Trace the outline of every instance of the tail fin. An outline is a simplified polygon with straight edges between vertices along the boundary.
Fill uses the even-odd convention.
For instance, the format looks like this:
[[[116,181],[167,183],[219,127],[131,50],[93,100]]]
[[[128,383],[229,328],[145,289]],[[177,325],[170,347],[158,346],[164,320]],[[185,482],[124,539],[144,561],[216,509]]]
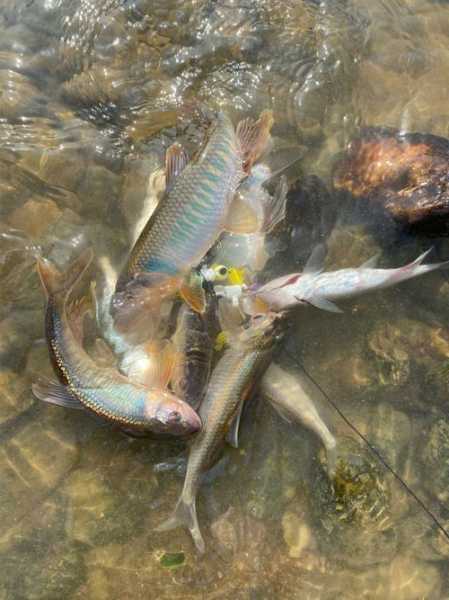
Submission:
[[[190,503],[186,502],[182,496],[181,496],[175,508],[173,515],[166,521],[157,527],[155,531],[168,531],[180,526],[184,526],[188,528],[197,549],[201,554],[205,554],[205,543],[200,530],[196,512],[196,504],[195,499]]]
[[[42,258],[38,258],[37,263],[37,268],[40,279],[47,296],[59,294],[66,294],[76,283],[83,275],[90,265],[93,259],[93,250],[90,248],[84,251],[75,261],[73,261],[66,271],[62,273],[53,265],[47,260]]]
[[[430,248],[419,256],[419,257],[412,262],[400,268],[394,270],[393,280],[399,282],[442,268],[449,266],[449,261],[442,262],[438,263],[422,264],[423,261],[433,249]]]

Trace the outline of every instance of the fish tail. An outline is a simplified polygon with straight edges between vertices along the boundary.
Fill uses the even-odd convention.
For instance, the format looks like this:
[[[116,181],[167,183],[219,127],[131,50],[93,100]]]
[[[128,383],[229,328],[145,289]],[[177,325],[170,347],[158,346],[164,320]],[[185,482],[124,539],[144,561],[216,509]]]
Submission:
[[[39,257],[37,260],[37,270],[43,287],[47,296],[61,295],[66,295],[83,275],[90,265],[93,259],[93,252],[91,248],[88,248],[76,259],[71,263],[65,272],[61,272],[46,259]]]
[[[181,297],[188,306],[194,311],[201,314],[205,313],[206,307],[206,295],[203,286],[203,277],[193,272],[192,272],[188,278],[181,283],[179,291]]]
[[[440,262],[438,263],[422,264],[423,261],[432,250],[432,247],[419,256],[412,262],[396,270],[396,272],[393,276],[395,281],[401,281],[421,275],[442,268],[449,266],[449,261]]]
[[[194,499],[189,502],[185,500],[183,496],[181,496],[171,517],[156,528],[156,531],[168,531],[183,525],[188,528],[197,549],[203,555],[205,551],[205,543],[199,527],[196,510],[196,500]]]

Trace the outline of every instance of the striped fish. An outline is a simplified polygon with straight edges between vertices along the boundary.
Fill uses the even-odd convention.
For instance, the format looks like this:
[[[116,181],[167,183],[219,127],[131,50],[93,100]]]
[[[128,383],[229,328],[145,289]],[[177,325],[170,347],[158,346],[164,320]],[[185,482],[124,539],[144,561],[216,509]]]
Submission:
[[[112,307],[117,323],[122,318],[125,329],[135,307],[139,310],[151,308],[158,309],[161,294],[156,291],[164,286],[164,298],[178,291],[192,308],[200,312],[204,311],[205,300],[201,285],[191,281],[185,283],[185,277],[202,259],[226,227],[226,222],[237,186],[250,171],[253,163],[265,149],[273,120],[271,111],[264,111],[257,122],[247,119],[240,122],[236,129],[227,115],[219,113],[204,148],[193,161],[188,162],[186,153],[178,143],[168,149],[166,157],[166,192],[141,233],[118,280]]]
[[[200,413],[203,423],[203,429],[190,446],[186,475],[182,492],[173,514],[167,521],[159,526],[156,530],[163,531],[184,525],[189,529],[196,547],[200,553],[205,553],[205,544],[199,527],[196,510],[196,499],[203,474],[212,464],[240,405],[249,395],[269,363],[275,346],[284,333],[283,315],[268,314],[260,317],[254,317],[249,327],[240,332],[220,359],[212,373],[205,396],[200,408]]]
[[[91,263],[93,255],[91,251],[86,251],[74,262],[66,273],[60,274],[49,262],[38,259],[38,271],[47,296],[46,322],[46,335],[51,361],[59,381],[41,380],[32,386],[33,392],[38,399],[51,403],[71,408],[84,409],[101,417],[128,431],[149,432],[161,434],[185,435],[198,431],[201,426],[201,420],[192,408],[162,387],[147,387],[133,382],[114,368],[97,366],[83,348],[73,326],[69,321],[66,309],[67,300],[73,287],[81,278]]]

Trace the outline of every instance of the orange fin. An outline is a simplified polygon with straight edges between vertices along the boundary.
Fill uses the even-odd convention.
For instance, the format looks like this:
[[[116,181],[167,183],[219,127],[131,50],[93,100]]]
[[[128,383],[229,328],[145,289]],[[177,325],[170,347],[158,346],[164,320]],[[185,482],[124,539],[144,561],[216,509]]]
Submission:
[[[179,143],[175,143],[169,147],[166,152],[165,163],[166,188],[169,188],[173,183],[175,179],[184,169],[188,162],[188,156],[185,150]]]
[[[96,364],[101,367],[106,368],[111,367],[116,365],[117,360],[115,355],[111,349],[105,341],[101,338],[97,338],[95,341],[93,351],[93,356]]]
[[[245,119],[238,124],[236,133],[240,143],[243,155],[243,168],[246,174],[250,172],[252,166],[265,151],[268,146],[270,138],[270,133],[274,120],[272,110],[264,110],[256,122],[249,118]]]
[[[271,194],[264,207],[264,221],[262,229],[265,233],[271,232],[278,224],[284,220],[286,212],[286,206],[288,187],[286,176],[281,176],[272,196]]]
[[[151,388],[165,389],[172,377],[176,361],[176,352],[172,343],[167,340],[153,340],[139,346],[134,347],[124,355],[120,365],[120,369],[128,377],[132,380]]]
[[[262,225],[257,214],[249,204],[248,204],[237,195],[236,195],[230,207],[224,229],[230,233],[239,234],[245,234],[256,233],[261,229]]]
[[[145,353],[148,358],[148,364],[143,377],[140,382],[149,387],[155,387],[159,389],[166,389],[172,376],[176,361],[176,352],[173,343],[168,340],[161,341],[156,340],[148,342],[144,346]]]
[[[178,278],[158,273],[150,274],[139,274],[125,286],[125,288],[113,295],[111,311],[115,326],[120,333],[126,334],[127,340],[138,343],[155,336],[159,320],[162,303],[175,295],[182,281]]]
[[[92,249],[88,248],[74,261],[71,263],[66,271],[62,273],[53,265],[48,260],[41,258],[37,258],[37,270],[44,289],[47,296],[59,293],[67,293],[74,286],[91,264],[94,255]]]
[[[76,339],[81,346],[83,344],[84,336],[84,325],[85,319],[88,315],[93,316],[93,310],[91,299],[84,295],[83,297],[72,302],[67,310],[70,322],[70,327]]]
[[[203,283],[203,279],[199,274],[192,273],[188,281],[183,283],[180,288],[179,292],[182,298],[190,308],[196,312],[203,314],[206,309],[206,295],[202,285]]]

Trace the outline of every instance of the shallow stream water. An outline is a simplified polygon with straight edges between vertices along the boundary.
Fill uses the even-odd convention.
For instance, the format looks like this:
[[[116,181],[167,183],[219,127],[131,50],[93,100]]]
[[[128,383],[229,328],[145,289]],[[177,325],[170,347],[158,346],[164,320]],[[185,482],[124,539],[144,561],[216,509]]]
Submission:
[[[289,208],[280,251],[268,264],[276,274],[299,270],[317,241],[329,239],[328,267],[357,266],[380,251],[382,267],[402,266],[433,244],[433,259],[449,259],[449,240],[404,232],[330,192],[334,163],[363,126],[391,127],[405,131],[449,137],[449,3],[442,1],[400,0],[240,0],[2,0],[0,14],[0,600],[50,600],[151,598],[290,599],[436,599],[449,597],[449,543],[420,506],[331,407],[318,388],[313,395],[337,441],[341,468],[334,488],[327,479],[323,449],[312,432],[284,421],[262,398],[255,398],[245,413],[239,450],[230,449],[200,492],[198,510],[207,545],[206,556],[198,556],[185,530],[157,533],[153,530],[172,511],[183,481],[176,473],[155,471],[153,466],[181,453],[182,443],[130,439],[79,412],[38,404],[29,387],[37,374],[51,374],[43,327],[44,301],[34,266],[37,251],[62,265],[87,244],[117,265],[127,253],[135,226],[147,208],[149,175],[162,165],[165,149],[177,138],[193,152],[204,133],[187,109],[199,103],[229,112],[234,120],[273,108],[275,142],[303,157],[289,168]],[[449,380],[443,373],[449,362],[449,284],[444,270],[344,305],[342,316],[308,308],[298,311],[279,361],[299,370],[298,362],[444,525],[449,529]]]

